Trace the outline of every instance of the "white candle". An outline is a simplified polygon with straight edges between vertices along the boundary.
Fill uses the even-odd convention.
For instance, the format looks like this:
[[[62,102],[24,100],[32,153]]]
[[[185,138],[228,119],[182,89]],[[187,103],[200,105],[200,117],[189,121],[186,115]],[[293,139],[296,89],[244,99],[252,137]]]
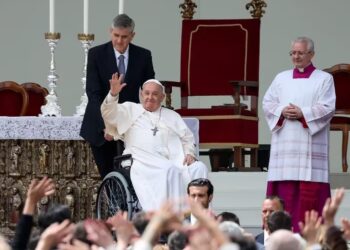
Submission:
[[[119,14],[123,14],[124,12],[124,0],[119,0]]]
[[[50,33],[54,33],[55,31],[54,26],[55,26],[54,22],[55,16],[55,0],[50,0],[50,5],[49,18],[50,22],[49,23],[49,31]]]
[[[88,18],[89,14],[88,16],[89,12],[89,0],[84,0],[84,27],[83,31],[85,31],[82,33],[87,34],[88,34],[88,25],[89,27],[88,22],[89,22]]]

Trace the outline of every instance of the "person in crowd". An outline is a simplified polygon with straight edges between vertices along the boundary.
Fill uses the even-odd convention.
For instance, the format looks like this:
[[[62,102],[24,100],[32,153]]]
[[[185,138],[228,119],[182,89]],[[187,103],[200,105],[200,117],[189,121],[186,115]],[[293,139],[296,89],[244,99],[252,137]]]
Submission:
[[[194,137],[192,133],[179,114],[172,110],[161,107],[161,104],[165,96],[164,87],[158,80],[152,79],[145,81],[142,86],[142,90],[140,94],[141,100],[141,104],[130,102],[118,103],[120,93],[127,87],[127,83],[122,83],[122,76],[117,73],[112,75],[110,82],[110,91],[103,102],[101,108],[102,116],[104,120],[106,128],[106,133],[110,135],[115,139],[122,139],[126,145],[123,154],[132,154],[133,161],[130,172],[131,180],[143,210],[148,211],[156,210],[162,202],[168,199],[178,199],[185,196],[185,186],[193,179],[201,177],[207,177],[207,167],[201,162],[196,160],[196,153]]]
[[[45,230],[47,227],[56,222],[60,223],[67,219],[71,221],[72,214],[70,209],[68,205],[62,204],[51,204],[46,212],[38,214],[38,228],[41,232]]]
[[[261,214],[262,222],[262,226],[263,232],[259,233],[261,234],[256,235],[255,240],[259,243],[264,245],[269,234],[268,233],[268,228],[267,221],[268,217],[272,212],[277,211],[283,211],[284,209],[284,201],[277,196],[267,196],[263,202],[262,207]]]
[[[218,222],[213,217],[209,216],[207,212],[200,203],[189,200],[189,205],[192,212],[198,220],[198,224],[192,228],[192,230],[186,233],[189,240],[188,244],[184,249],[198,250],[209,249],[229,249],[236,250],[240,249],[238,245],[230,241],[228,237],[219,229]],[[171,230],[173,231],[178,230],[184,232],[183,225],[178,213],[174,209],[175,202],[171,201],[167,201],[161,205],[160,209],[155,213],[142,236],[134,245],[133,250],[150,250],[154,244],[154,240],[163,230]]]
[[[240,221],[238,216],[234,213],[230,212],[223,212],[219,214],[216,217],[216,218],[220,223],[226,221],[230,221],[234,222],[239,225],[240,225]]]
[[[285,201],[285,210],[291,213],[294,231],[299,231],[298,222],[304,218],[304,212],[313,209],[321,213],[325,200],[330,197],[329,172],[329,133],[330,121],[334,114],[336,97],[333,78],[329,73],[316,69],[312,62],[315,53],[314,42],[308,37],[299,37],[292,42],[290,54],[295,69],[283,71],[276,76],[263,98],[263,108],[268,125],[272,133],[270,158],[268,172],[267,195],[277,195]]]
[[[295,237],[292,231],[283,229],[280,229],[271,234],[266,244],[266,250],[303,250],[303,247],[299,240]]]
[[[100,107],[109,90],[109,80],[112,74],[117,72],[122,75],[122,82],[126,83],[126,87],[120,95],[119,100],[120,103],[127,101],[139,103],[139,90],[143,82],[156,76],[153,67],[152,56],[150,51],[144,48],[135,45],[131,43],[135,35],[134,29],[135,25],[134,21],[126,14],[120,14],[114,18],[110,32],[111,41],[93,48],[89,49],[87,68],[86,91],[88,98],[88,102],[82,124],[80,134],[91,146],[92,152],[100,174],[102,178],[113,170],[113,159],[116,155],[120,155],[124,145],[119,141],[115,141],[105,133],[105,126],[101,114]]]
[[[176,230],[175,230],[168,236],[168,240],[167,245],[169,246],[169,250],[182,250],[187,246],[189,242],[188,235],[184,232]]]
[[[202,207],[207,210],[209,209],[210,202],[211,202],[213,198],[214,188],[212,184],[209,179],[205,178],[199,178],[191,181],[187,186],[187,194],[189,199],[194,202],[198,203]],[[193,225],[197,222],[197,220],[191,211],[190,215],[185,217],[185,222],[187,222]]]
[[[276,211],[272,213],[268,216],[267,224],[268,228],[269,235],[270,234],[280,229],[283,229],[292,231],[291,217],[290,216],[286,211]]]
[[[11,245],[13,250],[22,250],[27,249],[27,245],[28,245],[33,225],[34,225],[34,215],[36,211],[37,204],[42,198],[50,196],[54,194],[55,190],[55,185],[52,179],[45,176],[40,180],[35,179],[31,181],[27,191],[27,196],[25,200],[25,204],[19,221],[16,227],[15,234]]]

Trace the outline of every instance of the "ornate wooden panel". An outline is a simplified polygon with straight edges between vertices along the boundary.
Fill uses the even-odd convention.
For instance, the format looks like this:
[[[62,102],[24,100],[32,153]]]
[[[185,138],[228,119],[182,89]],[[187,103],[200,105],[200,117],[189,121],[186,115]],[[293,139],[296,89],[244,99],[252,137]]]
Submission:
[[[0,232],[6,235],[11,236],[19,217],[24,204],[27,188],[33,178],[41,178],[46,175],[55,180],[56,186],[56,193],[48,199],[44,199],[39,202],[38,207],[38,211],[45,211],[48,207],[50,203],[61,203],[66,204],[71,208],[74,220],[76,221],[94,216],[97,193],[98,188],[100,184],[100,177],[89,146],[85,141],[79,140],[0,140],[0,213]]]

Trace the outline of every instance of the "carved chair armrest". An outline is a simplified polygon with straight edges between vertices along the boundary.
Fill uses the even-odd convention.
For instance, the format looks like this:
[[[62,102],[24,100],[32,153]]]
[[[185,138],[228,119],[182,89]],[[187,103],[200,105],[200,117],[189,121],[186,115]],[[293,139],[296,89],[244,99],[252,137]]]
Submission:
[[[241,114],[241,110],[247,105],[241,103],[240,100],[240,98],[242,87],[247,88],[245,87],[252,88],[258,88],[259,86],[258,82],[256,81],[229,81],[229,83],[233,86],[234,90],[234,96],[233,94],[234,102],[235,102],[234,105],[235,114]]]
[[[335,112],[335,114],[346,115],[350,115],[350,109],[336,109]]]
[[[182,82],[170,81],[160,81],[163,85],[165,89],[165,96],[166,94],[165,101],[165,107],[170,109],[174,109],[171,105],[171,97],[172,89],[173,87],[177,87],[181,88]]]

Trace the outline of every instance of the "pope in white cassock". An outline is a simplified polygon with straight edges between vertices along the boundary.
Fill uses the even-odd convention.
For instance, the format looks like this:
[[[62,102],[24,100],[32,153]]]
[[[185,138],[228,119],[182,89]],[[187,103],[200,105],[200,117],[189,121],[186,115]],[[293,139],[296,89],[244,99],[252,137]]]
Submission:
[[[331,75],[314,67],[311,61],[314,55],[314,45],[312,40],[306,37],[300,37],[293,41],[290,55],[295,68],[278,74],[268,89],[263,99],[263,108],[268,125],[272,133],[270,159],[268,173],[267,195],[277,195],[285,201],[285,210],[291,213],[294,231],[299,231],[298,222],[304,219],[305,211],[313,209],[321,213],[326,200],[330,196],[329,173],[329,132],[330,122],[335,110],[335,102],[336,98],[333,79]]]
[[[181,117],[174,111],[161,107],[161,104],[165,96],[163,85],[158,81],[154,79],[149,80],[144,83],[140,95],[141,104],[129,102],[118,103],[118,96],[127,83],[121,83],[122,75],[120,77],[116,72],[110,81],[110,91],[102,104],[101,109],[106,128],[105,133],[114,137],[114,139],[123,139],[125,147],[123,154],[131,154],[133,158],[130,175],[135,190],[142,207],[145,211],[157,210],[164,201],[168,199],[178,199],[186,196],[186,186],[193,179],[207,177],[207,167],[201,162],[196,160],[194,136]]]

